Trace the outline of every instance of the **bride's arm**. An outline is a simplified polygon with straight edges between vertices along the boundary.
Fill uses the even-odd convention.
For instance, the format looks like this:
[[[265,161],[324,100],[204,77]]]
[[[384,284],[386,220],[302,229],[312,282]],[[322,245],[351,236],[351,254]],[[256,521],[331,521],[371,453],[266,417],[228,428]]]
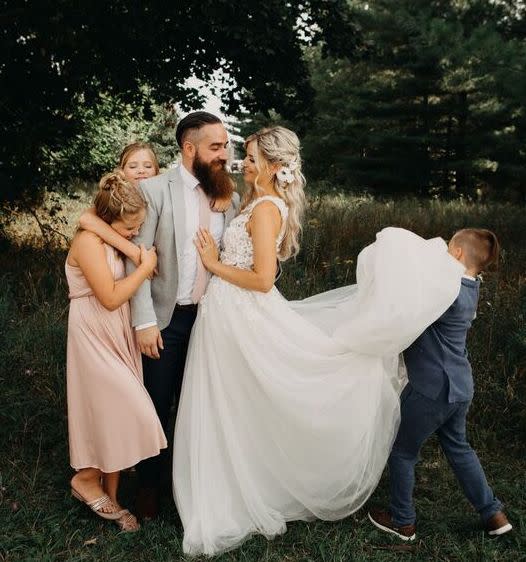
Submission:
[[[276,241],[281,225],[281,216],[277,207],[271,202],[262,202],[255,207],[249,224],[250,228],[254,254],[254,264],[252,270],[247,270],[224,264],[219,261],[217,248],[211,235],[208,231],[201,231],[196,241],[196,245],[204,265],[210,272],[227,281],[242,288],[263,292],[268,292],[273,287],[275,279],[277,258],[276,251]]]
[[[140,263],[140,248],[136,245],[119,234],[109,225],[97,216],[93,207],[83,212],[79,220],[79,224],[82,229],[95,233],[98,236],[105,242],[120,251],[134,262],[137,267]]]

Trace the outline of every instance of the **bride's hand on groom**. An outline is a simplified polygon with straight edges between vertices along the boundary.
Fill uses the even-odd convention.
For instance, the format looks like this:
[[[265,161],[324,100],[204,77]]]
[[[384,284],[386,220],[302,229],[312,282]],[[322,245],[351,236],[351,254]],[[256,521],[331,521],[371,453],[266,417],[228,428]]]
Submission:
[[[159,329],[156,325],[136,331],[136,336],[137,342],[141,353],[153,359],[160,359],[159,349],[164,349],[162,337]]]
[[[194,243],[200,255],[203,264],[205,268],[211,271],[212,266],[219,261],[219,250],[213,237],[207,229],[200,228],[197,233]]]

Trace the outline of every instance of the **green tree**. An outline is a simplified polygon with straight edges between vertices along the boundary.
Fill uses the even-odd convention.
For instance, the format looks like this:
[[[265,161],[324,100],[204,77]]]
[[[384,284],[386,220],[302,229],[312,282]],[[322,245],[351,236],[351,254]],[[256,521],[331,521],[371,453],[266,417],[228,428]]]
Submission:
[[[307,108],[312,96],[307,67],[302,58],[302,46],[311,43],[322,43],[328,51],[347,53],[353,44],[346,0],[303,0],[299,3],[267,0],[263,3],[245,0],[184,0],[173,2],[127,0],[70,2],[66,0],[44,3],[31,0],[16,3],[4,0],[0,15],[3,31],[0,36],[2,89],[0,93],[0,120],[4,142],[0,147],[0,198],[14,197],[24,188],[34,189],[45,180],[39,172],[47,152],[58,150],[78,133],[78,122],[71,118],[78,99],[88,106],[98,103],[100,93],[117,96],[125,103],[137,103],[141,96],[139,84],[148,84],[157,103],[177,101],[191,108],[199,100],[184,88],[185,79],[192,75],[205,79],[216,69],[223,70],[227,86],[220,92],[230,111],[242,105],[250,111],[273,108],[285,115],[299,114]]]
[[[121,97],[100,93],[96,102],[88,105],[80,95],[72,117],[77,122],[75,135],[57,150],[45,150],[44,169],[49,183],[56,186],[67,183],[72,177],[84,180],[94,180],[115,167],[121,150],[129,143],[138,141],[149,142],[153,147],[158,157],[161,167],[166,166],[175,160],[178,150],[175,135],[177,115],[173,104],[159,104],[152,100],[148,88],[143,88],[141,98],[134,104],[125,102]]]
[[[313,117],[304,139],[306,160],[311,176],[343,182],[352,187],[393,192],[407,191],[448,195],[462,194],[473,196],[477,189],[493,188],[498,193],[507,188],[523,191],[526,180],[524,137],[526,70],[526,47],[519,23],[523,16],[509,4],[484,1],[425,1],[402,0],[394,6],[389,0],[372,0],[368,2],[353,2],[353,20],[360,29],[364,41],[355,58],[324,57],[318,48],[308,52],[315,98]]]

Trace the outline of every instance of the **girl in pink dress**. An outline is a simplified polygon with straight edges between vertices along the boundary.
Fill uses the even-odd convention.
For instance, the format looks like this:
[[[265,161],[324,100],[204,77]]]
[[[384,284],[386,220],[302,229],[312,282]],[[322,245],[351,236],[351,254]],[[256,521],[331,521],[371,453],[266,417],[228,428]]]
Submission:
[[[128,300],[145,280],[153,274],[157,260],[155,249],[140,248],[140,264],[134,273],[126,277],[123,261],[115,249],[92,232],[79,230],[73,240],[65,265],[69,288],[70,306],[68,328],[67,375],[68,424],[71,466],[78,471],[71,481],[72,494],[85,503],[99,516],[116,521],[122,530],[133,531],[139,528],[136,518],[119,505],[117,494],[120,471],[134,465],[140,460],[156,455],[168,444],[150,398],[142,383],[142,371],[140,355],[131,326]],[[96,215],[117,234],[129,240],[138,233],[146,212],[146,203],[139,190],[126,180],[120,172],[103,176],[94,203]]]

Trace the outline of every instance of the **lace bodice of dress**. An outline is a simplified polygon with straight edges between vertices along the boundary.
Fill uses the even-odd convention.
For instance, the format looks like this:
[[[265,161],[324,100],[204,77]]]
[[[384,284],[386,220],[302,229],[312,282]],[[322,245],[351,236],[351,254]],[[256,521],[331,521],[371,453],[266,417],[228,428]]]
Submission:
[[[278,208],[280,212],[282,220],[282,224],[281,229],[276,241],[276,247],[278,254],[282,243],[285,231],[288,212],[288,208],[285,202],[278,197],[272,196],[263,196],[254,200],[245,207],[237,217],[233,219],[225,231],[222,242],[221,261],[226,264],[238,267],[244,269],[251,269],[253,265],[253,247],[251,238],[246,229],[247,224],[256,205],[267,200],[273,202]]]

